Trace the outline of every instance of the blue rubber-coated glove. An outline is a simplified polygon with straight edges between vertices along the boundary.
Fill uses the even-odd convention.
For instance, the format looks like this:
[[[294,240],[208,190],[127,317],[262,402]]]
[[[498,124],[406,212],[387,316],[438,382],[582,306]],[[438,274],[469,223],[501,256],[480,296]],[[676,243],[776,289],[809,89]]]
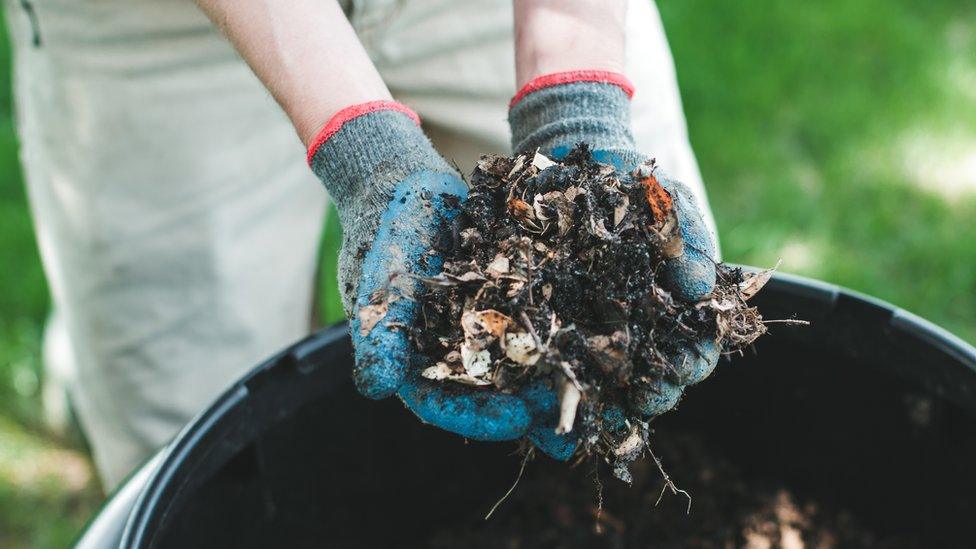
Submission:
[[[630,128],[630,99],[634,88],[624,75],[605,71],[572,71],[541,76],[528,83],[512,100],[509,115],[513,147],[516,152],[540,151],[560,160],[581,142],[589,145],[595,160],[612,165],[622,173],[629,173],[649,158],[637,150]],[[666,262],[662,273],[662,285],[671,291],[673,298],[694,303],[712,292],[716,278],[715,262],[716,245],[691,192],[684,184],[667,176],[661,169],[652,172],[674,201],[684,245],[683,254]],[[676,405],[686,386],[702,381],[712,372],[721,353],[717,342],[703,337],[699,341],[680,343],[668,358],[678,374],[650,385],[635,385],[630,388],[629,401],[634,412],[647,416],[661,415]]]
[[[471,439],[491,441],[519,439],[535,429],[554,431],[556,401],[551,389],[538,385],[514,395],[423,379],[419,373],[426,365],[416,356],[407,328],[413,325],[417,309],[416,295],[423,290],[418,278],[439,274],[442,264],[436,240],[456,216],[468,190],[465,184],[437,153],[420,128],[417,115],[399,103],[383,101],[354,106],[337,113],[309,146],[309,163],[335,200],[345,234],[339,260],[339,279],[347,314],[350,318],[356,362],[352,376],[361,394],[378,400],[396,394],[422,421]],[[562,460],[569,457],[565,442],[555,435],[532,438],[542,451]]]

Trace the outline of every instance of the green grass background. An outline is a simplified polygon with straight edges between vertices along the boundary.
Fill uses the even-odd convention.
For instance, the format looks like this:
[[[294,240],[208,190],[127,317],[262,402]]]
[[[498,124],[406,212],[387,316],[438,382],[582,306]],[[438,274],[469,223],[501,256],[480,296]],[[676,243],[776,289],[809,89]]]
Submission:
[[[972,343],[976,337],[976,4],[962,0],[828,0],[812,3],[778,0],[662,0],[660,6],[675,57],[691,136],[709,190],[727,260],[766,266],[784,259],[783,269],[835,282],[890,301],[937,322]],[[7,43],[0,38],[0,547],[62,547],[71,541],[101,500],[84,450],[77,436],[58,437],[45,431],[39,418],[40,340],[48,299],[20,176],[10,101]],[[331,319],[341,315],[334,286],[334,263],[325,259],[321,318]],[[338,244],[334,237],[323,242],[324,257],[333,257]]]

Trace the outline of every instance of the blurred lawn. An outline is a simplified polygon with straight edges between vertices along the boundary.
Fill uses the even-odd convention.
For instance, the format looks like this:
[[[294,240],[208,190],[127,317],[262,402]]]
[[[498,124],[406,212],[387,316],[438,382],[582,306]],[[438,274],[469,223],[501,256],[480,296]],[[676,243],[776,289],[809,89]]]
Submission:
[[[830,0],[814,3],[767,0],[662,0],[660,7],[676,59],[690,130],[718,221],[726,260],[764,266],[783,258],[783,269],[835,282],[886,299],[941,324],[971,342],[976,339],[976,6],[967,1]],[[56,547],[68,544],[100,499],[79,443],[46,435],[40,424],[38,400],[40,331],[48,303],[20,178],[10,110],[6,40],[0,42],[0,510],[0,547]],[[322,283],[330,291],[319,310],[322,318],[334,318],[339,312],[334,285]],[[337,246],[334,240],[323,244],[330,256]]]

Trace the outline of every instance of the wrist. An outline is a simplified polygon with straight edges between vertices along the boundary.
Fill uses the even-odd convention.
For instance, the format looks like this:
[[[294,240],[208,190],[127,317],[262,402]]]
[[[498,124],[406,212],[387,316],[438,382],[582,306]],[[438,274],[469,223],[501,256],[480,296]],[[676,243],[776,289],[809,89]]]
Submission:
[[[548,75],[565,73],[597,71],[606,73],[623,74],[624,66],[622,59],[618,62],[608,59],[609,56],[595,50],[589,50],[588,54],[571,52],[568,56],[566,51],[552,52],[534,52],[530,58],[524,59],[517,64],[516,87],[522,89],[531,82]]]
[[[520,88],[533,79],[547,74],[588,69],[621,73],[625,65],[625,25],[627,4],[625,0],[575,0],[571,3],[560,0],[514,0],[516,64],[516,85]]]
[[[362,77],[363,81],[349,84],[328,92],[328,96],[321,93],[309,94],[292,100],[291,104],[282,102],[282,106],[290,118],[300,140],[307,149],[311,148],[314,140],[321,135],[322,129],[343,112],[360,105],[385,102],[394,103],[392,97],[380,80],[377,86],[370,78]]]

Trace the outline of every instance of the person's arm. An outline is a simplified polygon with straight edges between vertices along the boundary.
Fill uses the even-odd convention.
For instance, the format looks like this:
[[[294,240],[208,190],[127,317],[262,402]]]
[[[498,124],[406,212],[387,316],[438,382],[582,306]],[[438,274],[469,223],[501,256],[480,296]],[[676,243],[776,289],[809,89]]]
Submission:
[[[320,128],[344,107],[380,100],[390,100],[391,96],[337,2],[329,0],[197,0],[198,5],[224,33],[289,116],[302,142],[308,146]]]
[[[528,436],[542,451],[560,459],[568,459],[576,447],[575,437],[554,434],[556,398],[551,388],[536,388],[516,395],[465,388],[443,388],[410,367],[415,349],[404,326],[414,326],[417,309],[416,295],[423,290],[418,279],[438,274],[442,258],[430,254],[437,236],[450,227],[468,188],[437,152],[422,131],[418,114],[393,100],[336,2],[327,0],[197,0],[200,5],[221,28],[290,117],[306,148],[310,167],[327,188],[336,205],[343,229],[343,243],[339,258],[339,280],[356,355],[353,378],[362,395],[377,399],[396,395],[423,421],[474,440],[509,440]]]
[[[533,79],[543,75],[580,70],[599,70],[623,74],[625,57],[625,23],[627,8],[627,0],[576,0],[569,2],[562,0],[514,0],[516,67],[517,88],[521,88]]]

